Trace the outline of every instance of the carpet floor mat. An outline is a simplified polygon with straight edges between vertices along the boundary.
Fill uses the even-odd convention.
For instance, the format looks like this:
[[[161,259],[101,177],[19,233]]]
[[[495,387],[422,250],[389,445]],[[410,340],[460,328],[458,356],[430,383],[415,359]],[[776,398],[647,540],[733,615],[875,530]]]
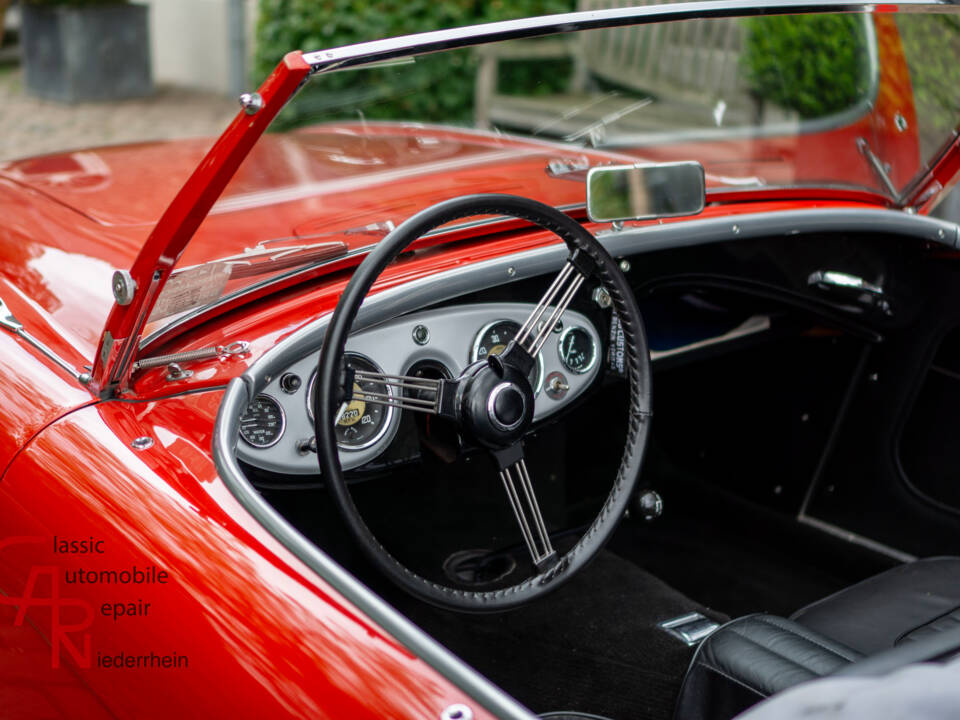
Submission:
[[[728,618],[696,603],[648,573],[605,550],[585,570],[556,592],[517,610],[493,615],[467,615],[448,612],[399,598],[402,611],[458,655],[536,713],[569,709],[594,713],[618,720],[669,720],[693,649],[656,626],[661,622],[696,610],[721,623]]]

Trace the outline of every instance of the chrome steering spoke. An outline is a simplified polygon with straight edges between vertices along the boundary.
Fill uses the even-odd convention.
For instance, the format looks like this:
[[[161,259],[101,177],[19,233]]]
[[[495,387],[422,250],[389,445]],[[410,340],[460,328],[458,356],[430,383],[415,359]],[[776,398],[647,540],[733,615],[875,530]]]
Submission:
[[[446,415],[444,399],[450,394],[444,390],[452,383],[439,379],[387,374],[362,370],[351,370],[344,387],[345,393],[344,407],[351,402],[358,401],[437,415]]]
[[[555,326],[569,306],[586,277],[582,269],[578,264],[575,255],[569,259],[518,332],[514,341],[532,357],[537,356]],[[542,318],[547,314],[547,320]]]
[[[494,456],[500,468],[499,473],[505,489],[509,502],[534,565],[538,571],[544,571],[555,563],[558,556],[552,545],[526,465],[521,446],[517,445],[504,451],[494,451]]]

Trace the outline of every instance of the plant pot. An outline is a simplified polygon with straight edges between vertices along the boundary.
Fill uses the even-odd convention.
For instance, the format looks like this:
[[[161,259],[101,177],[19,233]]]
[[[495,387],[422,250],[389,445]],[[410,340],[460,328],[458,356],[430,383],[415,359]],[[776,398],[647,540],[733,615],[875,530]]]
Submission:
[[[96,100],[112,100],[149,95],[152,91],[148,28],[148,10],[147,6],[122,4],[87,7],[39,6],[24,2],[22,6],[21,43],[26,88],[32,94],[42,98],[68,103]]]

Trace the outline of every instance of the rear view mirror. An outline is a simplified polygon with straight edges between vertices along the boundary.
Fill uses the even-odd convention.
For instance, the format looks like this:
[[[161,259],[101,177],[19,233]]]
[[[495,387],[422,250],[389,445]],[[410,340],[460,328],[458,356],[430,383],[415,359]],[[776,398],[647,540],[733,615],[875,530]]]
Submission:
[[[587,177],[587,210],[589,218],[596,222],[606,222],[692,215],[700,213],[705,205],[705,182],[704,169],[699,162],[690,162],[624,165],[596,167],[590,170]]]

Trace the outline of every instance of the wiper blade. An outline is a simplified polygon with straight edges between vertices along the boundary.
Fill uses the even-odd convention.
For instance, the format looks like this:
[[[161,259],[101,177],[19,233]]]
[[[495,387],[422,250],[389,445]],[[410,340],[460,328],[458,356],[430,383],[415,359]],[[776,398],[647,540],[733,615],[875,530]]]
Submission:
[[[350,249],[345,241],[300,242],[292,245],[277,245],[282,243],[332,237],[363,235],[383,237],[396,227],[390,219],[344,230],[330,231],[322,233],[270,239],[258,242],[256,246],[246,249],[241,253],[227,256],[210,261],[204,265],[215,264],[226,265],[229,269],[229,278],[245,278],[298,265],[327,261],[346,255]]]
[[[564,136],[563,141],[572,142],[587,137],[592,147],[596,147],[603,138],[607,126],[616,121],[652,103],[654,99],[647,97],[609,114],[573,133]]]
[[[873,151],[866,140],[859,136],[856,141],[858,149],[865,158],[876,176],[881,182],[890,197],[895,200],[899,200],[899,194],[883,163],[880,159]]]

